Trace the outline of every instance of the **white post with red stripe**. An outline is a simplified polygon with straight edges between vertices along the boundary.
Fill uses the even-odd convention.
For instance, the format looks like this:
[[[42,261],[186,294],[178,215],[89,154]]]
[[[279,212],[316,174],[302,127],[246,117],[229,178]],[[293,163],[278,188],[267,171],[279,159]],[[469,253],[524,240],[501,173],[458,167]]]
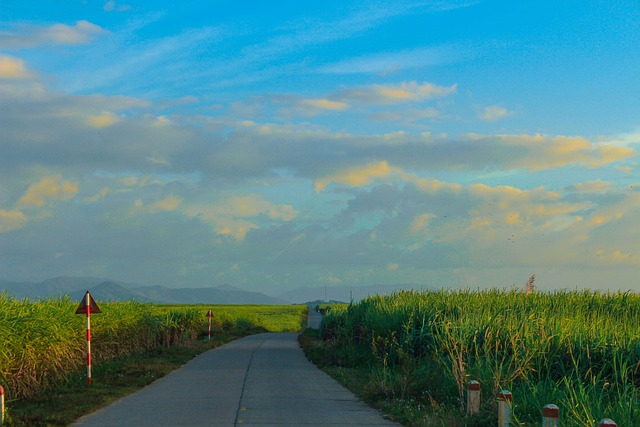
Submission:
[[[92,312],[97,314],[101,312],[97,305],[90,295],[89,291],[87,291],[78,308],[76,311],[76,314],[86,314],[86,325],[87,357],[87,383],[90,385],[92,381],[91,374],[91,339],[90,316]]]
[[[502,390],[498,396],[498,427],[509,427],[510,425],[512,414],[512,393],[507,390]]]
[[[212,321],[213,314],[211,309],[210,308],[207,314],[208,320],[208,338],[210,341],[211,337],[211,333]]]
[[[90,328],[91,298],[88,290],[85,297],[86,299],[85,303],[86,305],[86,329],[87,351],[87,382],[90,386],[92,380],[91,375],[91,328]]]
[[[617,423],[612,420],[608,418],[603,418],[599,423],[599,427],[617,427]]]
[[[467,412],[470,414],[475,414],[479,413],[480,407],[480,383],[475,380],[470,380],[467,385]]]
[[[0,384],[0,424],[4,424],[5,412],[5,404],[4,393],[4,389]]]
[[[548,404],[543,407],[542,427],[557,427],[559,424],[559,407],[554,404]]]

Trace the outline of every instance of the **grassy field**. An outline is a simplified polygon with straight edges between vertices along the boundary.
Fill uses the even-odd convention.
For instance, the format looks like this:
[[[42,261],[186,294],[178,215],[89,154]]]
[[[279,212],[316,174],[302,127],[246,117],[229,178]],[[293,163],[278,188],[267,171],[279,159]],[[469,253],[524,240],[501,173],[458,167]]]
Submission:
[[[485,290],[479,291],[404,292],[384,297],[371,297],[347,307],[333,307],[324,318],[321,343],[315,346],[316,359],[333,370],[333,374],[357,389],[368,400],[378,402],[408,425],[495,425],[497,421],[497,394],[506,388],[514,394],[514,425],[540,426],[542,406],[552,402],[561,408],[561,426],[588,426],[607,416],[623,426],[640,425],[639,393],[640,373],[640,296],[628,293],[618,294],[583,292],[536,293],[528,295],[518,291]],[[465,385],[472,378],[482,383],[482,412],[473,418],[465,415]]]
[[[245,326],[249,328],[261,328],[266,332],[294,332],[299,331],[306,326],[306,306],[301,305],[291,306],[267,305],[192,305],[187,307],[206,313],[209,309],[212,309],[214,316],[212,320],[212,329],[215,331],[221,331],[231,326],[238,328]],[[186,306],[158,305],[160,309],[168,310],[184,308]]]
[[[79,303],[66,299],[51,299],[35,302],[16,300],[0,294],[0,384],[4,387],[7,406],[7,425],[66,425],[79,416],[149,383],[184,363],[197,354],[241,336],[262,332],[299,331],[305,323],[307,310],[305,306],[165,306],[132,302],[98,302],[102,313],[91,316],[91,330],[93,381],[91,386],[86,385],[86,339],[85,316],[74,314]],[[210,308],[213,312],[212,325],[212,340],[207,340],[207,312]]]

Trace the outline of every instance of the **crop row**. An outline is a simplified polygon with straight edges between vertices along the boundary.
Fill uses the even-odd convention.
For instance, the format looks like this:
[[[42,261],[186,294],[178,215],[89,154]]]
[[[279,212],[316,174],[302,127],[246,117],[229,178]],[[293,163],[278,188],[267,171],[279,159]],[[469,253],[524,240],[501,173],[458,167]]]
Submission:
[[[86,363],[86,339],[85,316],[74,314],[79,304],[67,298],[49,299],[35,302],[14,299],[0,293],[0,383],[4,388],[9,399],[29,398],[39,394],[53,384],[66,380],[70,373],[78,372]],[[92,364],[96,365],[105,360],[154,349],[160,346],[169,347],[184,344],[203,336],[207,330],[207,310],[211,307],[185,306],[161,306],[130,301],[126,302],[98,302],[102,313],[91,315],[91,326]],[[229,307],[214,308],[212,330],[217,333],[240,329],[244,333],[271,330],[299,330],[304,309],[300,307],[287,308],[281,312],[265,306],[255,306],[250,309],[238,307],[237,311]]]
[[[465,386],[470,379],[478,380],[483,386],[484,413],[490,418],[495,414],[496,398],[501,389],[511,390],[514,396],[516,420],[527,425],[539,424],[541,407],[550,402],[561,407],[565,426],[593,425],[605,416],[616,420],[621,425],[640,425],[639,389],[640,381],[640,296],[628,293],[561,292],[525,294],[517,291],[486,290],[480,291],[403,292],[390,296],[374,296],[346,307],[338,307],[329,312],[323,323],[323,338],[340,351],[337,363],[348,365],[370,364],[376,373],[369,390],[393,399],[416,402],[425,407],[443,407],[463,411]]]

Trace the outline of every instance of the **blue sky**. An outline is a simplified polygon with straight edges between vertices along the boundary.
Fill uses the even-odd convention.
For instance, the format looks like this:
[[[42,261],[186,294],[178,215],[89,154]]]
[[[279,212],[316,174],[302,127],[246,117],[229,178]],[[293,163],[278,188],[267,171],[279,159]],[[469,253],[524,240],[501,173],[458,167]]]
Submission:
[[[436,287],[520,287],[535,272],[538,288],[638,289],[637,272],[640,265],[640,200],[638,167],[640,139],[640,5],[635,1],[541,1],[251,2],[19,1],[1,0],[0,13],[0,277],[12,280],[39,280],[60,275],[95,276],[130,282],[180,287],[228,284],[273,294],[296,287],[408,283]]]

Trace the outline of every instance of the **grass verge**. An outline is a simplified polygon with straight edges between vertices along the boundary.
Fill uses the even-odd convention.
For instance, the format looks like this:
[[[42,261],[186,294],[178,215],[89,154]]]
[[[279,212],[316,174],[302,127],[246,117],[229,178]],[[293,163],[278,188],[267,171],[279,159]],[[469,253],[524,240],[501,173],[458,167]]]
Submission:
[[[264,328],[254,328],[240,331],[226,332],[213,335],[211,340],[200,340],[169,348],[160,347],[154,350],[128,356],[94,365],[92,372],[93,384],[87,385],[84,369],[68,377],[66,381],[48,389],[39,397],[27,400],[7,401],[7,415],[5,426],[66,426],[84,415],[106,406],[116,400],[140,389],[183,365],[199,354],[233,340],[250,334],[264,332]]]
[[[321,369],[374,408],[381,410],[385,417],[406,426],[427,427],[479,427],[491,424],[486,415],[472,418],[466,416],[459,411],[449,409],[449,405],[443,405],[441,396],[436,396],[442,383],[439,377],[443,372],[436,367],[422,366],[419,370],[382,368],[363,360],[355,365],[346,361],[338,350],[322,339],[319,330],[306,329],[299,337],[299,342],[308,359]],[[412,390],[418,388],[424,390],[419,400],[412,397]]]

